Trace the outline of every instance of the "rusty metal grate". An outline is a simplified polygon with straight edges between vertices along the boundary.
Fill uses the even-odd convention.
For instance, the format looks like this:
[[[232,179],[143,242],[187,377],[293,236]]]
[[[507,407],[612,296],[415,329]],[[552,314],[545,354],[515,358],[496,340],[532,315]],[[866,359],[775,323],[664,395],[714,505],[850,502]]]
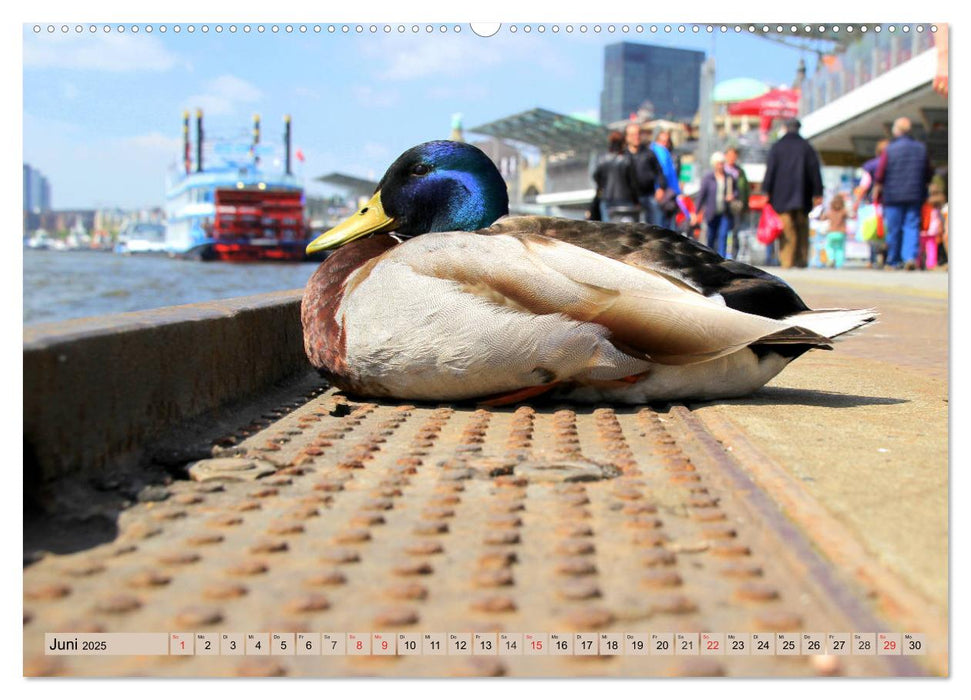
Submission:
[[[191,479],[174,482],[154,501],[138,504],[123,512],[115,541],[70,555],[48,555],[25,570],[25,674],[201,676],[239,675],[388,676],[494,675],[559,676],[910,674],[923,672],[912,657],[609,657],[381,657],[44,657],[44,632],[396,632],[508,631],[513,632],[651,632],[860,631],[859,624],[876,623],[850,587],[828,591],[796,552],[782,522],[761,514],[744,484],[733,478],[688,411],[535,406],[505,410],[362,403],[316,389],[260,417],[237,433],[214,441],[213,458],[191,466]]]

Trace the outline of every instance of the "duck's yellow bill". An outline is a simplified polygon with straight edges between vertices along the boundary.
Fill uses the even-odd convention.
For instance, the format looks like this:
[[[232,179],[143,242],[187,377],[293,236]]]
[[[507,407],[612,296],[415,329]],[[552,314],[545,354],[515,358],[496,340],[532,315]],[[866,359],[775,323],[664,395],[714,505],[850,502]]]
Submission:
[[[339,247],[366,235],[395,229],[396,221],[384,212],[379,190],[361,209],[333,228],[322,234],[312,241],[306,248],[307,254]]]

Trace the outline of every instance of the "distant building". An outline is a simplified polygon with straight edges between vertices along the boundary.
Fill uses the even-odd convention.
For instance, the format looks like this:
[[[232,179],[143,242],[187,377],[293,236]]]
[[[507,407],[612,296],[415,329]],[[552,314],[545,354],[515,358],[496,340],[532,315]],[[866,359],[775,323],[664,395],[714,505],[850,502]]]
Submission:
[[[92,209],[73,209],[56,211],[49,210],[38,215],[37,228],[42,228],[50,233],[59,233],[82,229],[87,232],[94,230],[95,224],[96,211]]]
[[[49,211],[51,207],[51,187],[47,178],[37,169],[24,162],[23,167],[23,208],[25,212],[37,214]]]
[[[52,207],[51,200],[51,189],[49,181],[46,176],[40,176],[39,197],[38,205],[41,212],[49,211]]]
[[[509,188],[510,203],[519,203],[522,194],[518,188],[520,165],[523,157],[518,148],[498,138],[491,138],[486,140],[477,141],[472,144],[481,150],[493,161]]]
[[[601,123],[607,124],[629,118],[630,113],[638,113],[648,102],[651,114],[642,116],[679,121],[690,121],[698,111],[700,94],[700,69],[705,57],[705,52],[625,42],[605,46],[604,59],[604,78],[601,96]]]
[[[32,211],[33,207],[32,194],[32,189],[30,184],[32,168],[28,164],[23,164],[23,210],[25,214]]]

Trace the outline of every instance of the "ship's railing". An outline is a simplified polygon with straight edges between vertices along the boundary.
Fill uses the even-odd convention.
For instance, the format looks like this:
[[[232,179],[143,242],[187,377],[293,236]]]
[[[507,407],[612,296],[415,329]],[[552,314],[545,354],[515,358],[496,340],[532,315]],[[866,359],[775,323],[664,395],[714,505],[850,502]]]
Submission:
[[[809,114],[840,97],[934,47],[936,38],[930,24],[918,25],[895,25],[892,33],[887,26],[872,27],[870,31],[833,58],[827,66],[824,60],[815,74],[806,81],[801,92],[800,114]]]

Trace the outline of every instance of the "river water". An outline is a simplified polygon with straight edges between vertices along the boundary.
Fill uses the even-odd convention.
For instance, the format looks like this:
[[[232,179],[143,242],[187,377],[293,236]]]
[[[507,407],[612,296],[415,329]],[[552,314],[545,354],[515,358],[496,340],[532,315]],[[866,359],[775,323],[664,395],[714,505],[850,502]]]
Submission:
[[[24,325],[214,300],[303,287],[319,263],[255,263],[251,264],[190,261],[151,256],[124,256],[111,253],[46,251],[25,249],[23,255],[23,321]]]

